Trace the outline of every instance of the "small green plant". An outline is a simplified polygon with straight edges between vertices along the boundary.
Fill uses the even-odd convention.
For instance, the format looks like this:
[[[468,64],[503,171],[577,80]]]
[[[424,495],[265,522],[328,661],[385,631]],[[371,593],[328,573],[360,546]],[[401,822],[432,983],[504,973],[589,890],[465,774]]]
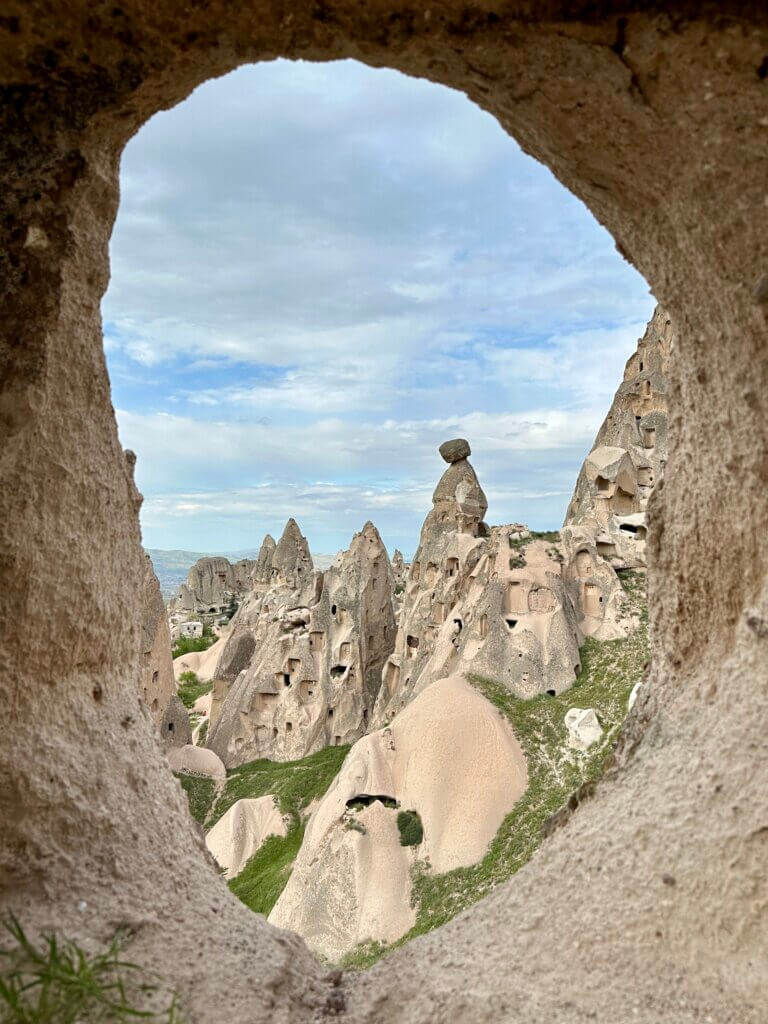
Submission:
[[[177,690],[177,694],[186,708],[191,709],[199,698],[212,690],[213,686],[213,682],[204,682],[199,679],[195,672],[191,671],[185,671],[179,675],[179,685]]]
[[[2,923],[12,944],[0,949],[0,1018],[4,1024],[101,1024],[139,1020],[181,1024],[176,996],[168,993],[142,968],[120,958],[125,935],[118,933],[103,953],[88,953],[71,941],[49,933],[38,946],[30,940],[17,919],[12,915]],[[161,1000],[165,1008],[159,1011],[145,1008]]]
[[[367,830],[362,823],[351,817],[345,824],[345,830],[350,831],[355,831],[363,835],[367,835]]]
[[[394,594],[399,595],[403,594],[405,590],[405,583],[397,583],[394,588]]]
[[[405,847],[419,845],[423,839],[423,826],[418,812],[411,810],[401,810],[397,816],[397,824],[400,835],[400,845]]]
[[[514,557],[509,560],[509,568],[511,569],[522,568],[526,566],[526,561],[524,557],[519,555]]]

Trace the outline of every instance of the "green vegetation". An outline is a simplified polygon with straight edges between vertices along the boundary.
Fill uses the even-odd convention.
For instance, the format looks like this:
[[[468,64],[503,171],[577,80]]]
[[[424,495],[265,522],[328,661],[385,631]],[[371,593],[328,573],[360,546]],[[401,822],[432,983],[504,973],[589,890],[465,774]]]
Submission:
[[[229,882],[229,887],[236,896],[251,909],[266,916],[270,913],[290,878],[292,867],[303,841],[305,824],[301,822],[298,826],[294,825],[285,837],[272,836],[267,838],[255,855],[251,858],[237,877]]]
[[[394,588],[394,594],[399,595],[403,594],[405,590],[405,583],[397,583]]]
[[[182,702],[187,709],[191,709],[199,698],[212,690],[213,686],[213,682],[202,682],[193,671],[187,671],[180,674],[177,693]]]
[[[215,796],[215,782],[209,777],[205,776],[191,775],[183,773],[175,773],[187,795],[190,812],[192,816],[200,825],[204,825],[206,818],[210,811]]]
[[[560,533],[556,530],[554,531],[530,531],[530,536],[526,541],[539,540],[543,540],[551,542],[559,542],[560,538]]]
[[[208,827],[212,827],[237,800],[273,794],[277,797],[280,812],[290,815],[297,823],[301,813],[313,800],[324,794],[339,771],[350,747],[340,745],[325,748],[301,760],[289,762],[278,762],[262,759],[238,766],[227,773],[227,780],[223,790],[217,801]]]
[[[176,997],[162,990],[158,984],[149,981],[147,973],[142,968],[121,959],[120,952],[125,936],[117,934],[103,953],[87,953],[72,941],[50,934],[44,937],[40,946],[31,943],[17,919],[12,916],[2,923],[13,944],[0,949],[0,1018],[4,1024],[100,1024],[138,1020],[180,1024]],[[161,1002],[166,1008],[161,1011],[137,1008],[136,999],[143,1007]]]
[[[397,818],[397,824],[400,835],[400,845],[405,847],[419,845],[423,839],[423,826],[418,812],[411,810],[403,810],[398,813]]]
[[[542,831],[553,816],[570,801],[571,795],[599,778],[626,715],[627,699],[634,684],[643,677],[649,654],[644,575],[628,570],[620,574],[628,611],[634,615],[638,626],[627,638],[601,642],[588,638],[581,649],[581,671],[572,688],[557,697],[542,695],[526,701],[513,696],[502,683],[472,675],[468,679],[510,722],[527,758],[529,787],[503,822],[481,863],[439,875],[429,874],[425,862],[418,862],[413,872],[412,898],[418,912],[415,926],[390,948],[371,942],[355,949],[342,961],[345,967],[361,969],[370,966],[390,950],[441,925],[514,874],[530,859],[542,840]],[[564,715],[573,706],[594,708],[604,731],[601,741],[582,754],[568,747]]]
[[[202,821],[210,829],[238,799],[275,795],[280,811],[291,818],[287,836],[268,838],[235,879],[229,882],[230,889],[252,910],[268,915],[286,885],[303,838],[305,824],[301,815],[311,802],[324,794],[339,771],[350,746],[341,745],[325,748],[301,760],[292,762],[275,762],[263,759],[242,765],[228,772],[227,781],[212,810],[207,809]]]
[[[174,659],[182,655],[197,652],[205,652],[217,639],[213,632],[211,625],[207,622],[203,624],[203,631],[201,637],[189,637],[179,636],[175,642],[172,649],[172,658]]]

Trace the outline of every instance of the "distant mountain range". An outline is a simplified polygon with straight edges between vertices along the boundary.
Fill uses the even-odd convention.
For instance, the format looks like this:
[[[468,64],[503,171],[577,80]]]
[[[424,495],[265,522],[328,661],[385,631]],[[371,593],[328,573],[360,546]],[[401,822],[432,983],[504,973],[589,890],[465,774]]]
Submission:
[[[259,549],[250,549],[237,552],[199,552],[176,549],[153,549],[146,549],[152,561],[164,599],[169,598],[186,579],[189,570],[195,562],[204,557],[224,557],[234,562],[244,558],[257,559]],[[319,553],[312,553],[313,561],[316,569],[324,570],[331,565],[335,555]]]

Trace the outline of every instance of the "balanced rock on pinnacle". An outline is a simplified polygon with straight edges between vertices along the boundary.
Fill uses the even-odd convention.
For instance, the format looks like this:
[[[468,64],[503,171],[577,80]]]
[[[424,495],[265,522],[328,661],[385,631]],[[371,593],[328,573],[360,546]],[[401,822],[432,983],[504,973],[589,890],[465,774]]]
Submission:
[[[449,440],[440,445],[439,452],[442,458],[448,463],[455,463],[460,461],[469,457],[471,453],[471,449],[469,443],[466,439],[459,438],[457,439]]]

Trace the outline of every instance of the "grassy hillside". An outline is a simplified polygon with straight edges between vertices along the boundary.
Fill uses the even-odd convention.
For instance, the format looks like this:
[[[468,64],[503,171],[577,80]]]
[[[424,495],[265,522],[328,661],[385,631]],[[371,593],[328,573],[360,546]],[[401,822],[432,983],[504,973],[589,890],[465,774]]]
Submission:
[[[513,696],[502,683],[478,676],[468,676],[470,682],[508,718],[525,753],[528,765],[529,783],[527,791],[504,820],[485,857],[478,864],[439,875],[428,874],[425,864],[417,864],[413,876],[413,896],[418,912],[415,926],[391,948],[374,942],[354,949],[344,960],[345,967],[362,968],[372,964],[391,949],[444,923],[518,871],[531,857],[542,841],[545,825],[577,789],[598,778],[626,715],[628,697],[634,684],[642,678],[649,653],[644,575],[625,570],[620,575],[626,598],[627,611],[634,613],[638,628],[627,638],[604,642],[587,639],[581,650],[582,669],[573,687],[555,698],[544,695],[526,701]],[[564,717],[569,707],[594,708],[604,730],[602,740],[583,753],[568,748]]]

